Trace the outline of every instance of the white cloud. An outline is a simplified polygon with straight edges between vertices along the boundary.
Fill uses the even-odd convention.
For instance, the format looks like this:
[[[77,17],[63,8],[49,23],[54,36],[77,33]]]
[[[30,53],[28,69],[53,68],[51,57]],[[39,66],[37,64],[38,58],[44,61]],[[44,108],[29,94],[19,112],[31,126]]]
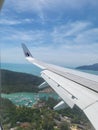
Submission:
[[[97,9],[98,5],[98,0],[93,0],[95,1],[89,0],[70,0],[72,1],[68,0],[27,0],[29,1],[23,0],[17,0],[17,2],[12,0],[8,0],[10,1],[5,1],[5,8],[7,11],[11,9],[14,10],[19,13],[24,12],[28,12],[32,13],[31,12],[36,14],[39,15],[39,16],[43,21],[44,22],[48,12],[51,12],[51,16],[53,11],[55,13],[59,14],[60,12],[60,14],[66,12],[66,11],[77,10],[77,11],[88,7],[92,7],[93,9]]]
[[[76,22],[65,25],[69,27],[67,27],[68,29],[68,30],[66,34],[66,36],[70,36],[74,35],[75,36],[79,34],[80,33],[82,33],[86,28],[87,30],[87,26],[88,27],[92,24],[90,22],[86,22],[76,21]]]
[[[45,30],[41,30],[35,29],[37,30],[32,30],[32,27],[31,30],[27,30],[16,28],[11,28],[13,27],[6,28],[2,27],[0,28],[1,32],[1,41],[16,41],[31,42],[35,45],[38,45],[45,46],[45,44],[49,44],[53,46],[57,45],[60,46],[64,44],[70,44],[72,46],[76,44],[78,45],[82,44],[84,47],[87,44],[93,44],[98,43],[98,27],[94,28],[90,22],[88,22],[76,21],[76,22],[64,24],[60,26],[56,26],[50,31]],[[2,30],[3,28],[3,32]]]
[[[62,8],[64,9],[73,8],[78,9],[82,7],[87,5],[92,6],[96,6],[97,8],[98,2],[97,0],[91,1],[93,0],[81,0],[83,1],[79,0],[70,0],[72,1],[66,0],[35,0],[37,1],[33,0],[27,0],[29,1],[21,0],[17,0],[17,2],[12,0],[9,1],[5,3],[7,4],[12,8],[13,8],[18,11],[26,11],[30,10],[31,12],[31,10],[39,12],[45,9],[51,10],[52,9],[54,10],[58,8],[59,9],[61,10]]]
[[[15,63],[21,63],[25,62],[22,52],[21,46],[19,47],[12,47],[4,48],[2,49],[1,47],[1,62],[7,63],[5,62],[10,63],[12,63],[10,62]]]
[[[30,48],[30,52],[31,51],[33,56],[43,61],[45,61],[49,63],[58,64],[56,65],[71,66],[71,67],[74,66],[82,65],[86,64],[90,64],[98,62],[98,52],[93,50],[97,50],[95,49],[98,48],[98,44],[94,45],[86,45],[84,49],[84,46],[80,45],[79,46],[75,45],[74,46],[66,45],[59,46],[58,48],[51,46],[53,45],[49,46],[49,45],[45,47],[44,46],[40,47],[40,46],[36,48],[37,47],[32,47],[32,45],[30,45],[30,47],[29,46],[28,44],[29,49]]]
[[[26,18],[24,19],[19,19],[21,20],[17,19],[19,20],[14,19],[5,18],[1,19],[0,20],[0,25],[9,25],[7,26],[12,25],[25,24],[31,23],[34,22],[34,21],[35,20]]]
[[[1,38],[0,38],[2,42],[11,42],[12,41],[17,42],[21,41],[20,42],[24,41],[22,42],[31,42],[32,40],[33,43],[37,43],[37,44],[41,43],[44,39],[44,37],[46,34],[46,32],[45,31],[35,30],[32,31],[32,29],[30,30],[26,30],[18,28],[14,28],[11,26],[7,27],[8,28],[4,27],[0,27]]]
[[[84,44],[90,44],[88,45],[92,44],[96,44],[97,43],[98,45],[98,28],[91,28],[87,30],[86,30],[82,33],[81,33],[78,35],[77,36],[75,40],[76,43],[82,44],[86,45]]]
[[[87,44],[95,44],[97,43],[98,45],[98,28],[93,27],[93,24],[89,22],[77,21],[76,22],[65,24],[67,25],[63,25],[59,27],[55,27],[54,32],[53,30],[52,35],[54,43],[59,45],[60,43],[60,45],[63,44],[69,44],[73,46],[75,44],[80,45],[80,44],[84,46]]]
[[[98,50],[97,52],[98,44],[98,28],[94,28],[91,23],[87,22],[77,21],[78,22],[70,23],[60,26],[59,27],[57,26],[56,25],[54,29],[50,31],[44,30],[38,30],[32,31],[16,30],[12,28],[9,29],[8,32],[6,30],[3,32],[7,33],[6,36],[5,35],[1,38],[2,42],[7,41],[10,46],[12,42],[14,44],[24,42],[28,44],[28,46],[33,53],[33,55],[39,59],[41,59],[44,61],[49,61],[47,62],[58,64],[70,66],[73,65],[75,66],[84,64],[88,64],[96,62],[98,62]],[[15,58],[16,62],[24,62],[22,55],[24,55],[23,54],[18,47],[18,50],[15,46],[15,48],[9,47],[9,49],[2,47],[4,48],[2,52],[2,58],[3,62],[5,60],[15,62],[14,60]]]
[[[18,20],[11,20],[5,19],[1,19],[0,22],[1,25],[14,25],[22,23]]]

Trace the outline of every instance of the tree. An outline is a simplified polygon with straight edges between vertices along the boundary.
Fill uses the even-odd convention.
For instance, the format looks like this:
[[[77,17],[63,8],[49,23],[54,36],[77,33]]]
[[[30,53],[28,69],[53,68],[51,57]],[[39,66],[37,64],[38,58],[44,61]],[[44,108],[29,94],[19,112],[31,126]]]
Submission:
[[[68,124],[69,123],[64,122],[62,124],[61,122],[60,129],[61,130],[71,130]]]

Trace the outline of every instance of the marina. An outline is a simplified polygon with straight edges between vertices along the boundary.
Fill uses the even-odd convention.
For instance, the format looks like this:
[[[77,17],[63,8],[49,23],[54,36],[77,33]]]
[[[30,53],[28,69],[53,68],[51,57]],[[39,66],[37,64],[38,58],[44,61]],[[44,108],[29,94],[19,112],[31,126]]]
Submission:
[[[1,94],[2,97],[8,99],[14,103],[15,105],[20,106],[24,106],[31,107],[41,99],[49,100],[47,99],[50,98],[50,97],[56,99],[58,99],[59,98],[57,94],[53,93],[32,93],[26,92],[28,93],[24,92],[19,92],[19,93],[5,94]]]

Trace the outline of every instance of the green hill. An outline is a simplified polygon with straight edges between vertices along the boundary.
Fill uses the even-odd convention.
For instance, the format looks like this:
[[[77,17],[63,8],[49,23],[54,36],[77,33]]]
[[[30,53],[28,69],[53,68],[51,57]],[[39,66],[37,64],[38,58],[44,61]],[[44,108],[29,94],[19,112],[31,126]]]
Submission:
[[[1,69],[0,72],[1,70],[1,81],[2,93],[6,93],[21,92],[30,92],[34,91],[32,92],[36,92],[38,91],[38,87],[37,86],[43,82],[43,79],[39,77],[29,74],[17,72],[6,70]]]

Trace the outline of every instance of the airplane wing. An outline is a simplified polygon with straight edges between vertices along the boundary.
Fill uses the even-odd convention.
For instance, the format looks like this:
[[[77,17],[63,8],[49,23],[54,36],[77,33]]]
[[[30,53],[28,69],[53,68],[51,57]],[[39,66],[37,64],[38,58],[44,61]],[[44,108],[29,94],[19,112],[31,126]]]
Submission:
[[[32,56],[30,52],[24,44],[22,44],[23,49],[26,59],[30,62],[34,64],[42,69],[41,75],[46,82],[43,83],[42,86],[47,86],[47,83],[51,86],[62,99],[62,101],[54,107],[54,109],[58,109],[62,107],[66,107],[66,104],[72,108],[76,105],[84,112],[96,130],[98,130],[98,76],[82,72],[70,69],[65,68],[50,64],[45,63],[36,59]]]

